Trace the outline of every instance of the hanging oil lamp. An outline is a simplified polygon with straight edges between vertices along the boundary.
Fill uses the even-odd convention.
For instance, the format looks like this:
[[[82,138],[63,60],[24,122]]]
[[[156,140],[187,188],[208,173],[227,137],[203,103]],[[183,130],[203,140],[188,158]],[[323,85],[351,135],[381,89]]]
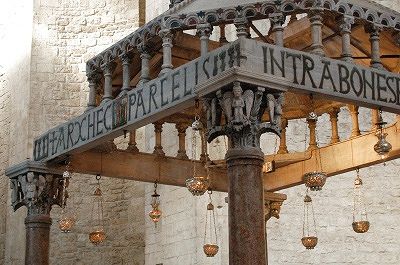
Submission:
[[[200,196],[204,194],[208,189],[210,184],[208,176],[197,176],[196,169],[197,144],[197,139],[203,127],[201,122],[199,116],[196,115],[195,120],[191,126],[192,130],[192,150],[193,172],[193,176],[187,179],[186,182],[186,186],[193,196]]]
[[[212,191],[210,190],[208,191],[209,197],[209,202],[207,206],[207,210],[206,217],[205,226],[204,241],[203,250],[207,257],[213,257],[217,254],[219,250],[219,246],[217,244],[218,239],[217,236],[215,217],[214,206],[212,202]],[[209,235],[207,235],[208,230],[209,231]]]
[[[70,202],[67,206],[67,199],[70,197],[67,189],[68,189],[70,181],[72,174],[70,163],[68,162],[66,166],[66,170],[63,174],[63,183],[62,196],[61,207],[62,209],[60,218],[58,221],[59,229],[64,233],[69,233],[72,229],[75,224],[76,220],[76,219],[73,213],[72,207],[68,206],[72,203]]]
[[[103,207],[103,200],[102,191],[100,187],[100,182],[101,176],[97,174],[96,178],[97,182],[97,186],[96,189],[93,194],[93,202],[92,213],[91,217],[93,226],[94,226],[92,232],[89,233],[89,239],[92,244],[97,245],[101,244],[106,239],[106,235],[104,231]]]
[[[383,121],[382,112],[383,111],[379,110],[379,118],[377,124],[376,122],[377,130],[376,135],[378,139],[378,142],[374,145],[374,149],[377,154],[381,156],[381,159],[386,159],[389,153],[392,149],[392,145],[386,140],[386,138],[388,134],[384,132],[384,128],[387,123]]]
[[[353,221],[352,225],[353,229],[356,233],[365,233],[369,230],[370,224],[367,217],[366,207],[364,198],[363,193],[363,182],[361,178],[359,173],[359,169],[356,170],[357,174],[356,178],[354,182],[354,198],[353,217]]]
[[[312,198],[310,197],[308,193],[308,188],[306,194],[304,198],[304,205],[303,226],[303,236],[301,240],[302,244],[309,250],[314,249],[318,242],[318,240],[316,228],[316,224],[314,210],[312,202]],[[310,226],[313,226],[314,233],[311,233],[311,229]],[[313,224],[310,224],[310,219],[312,219]]]
[[[157,182],[155,182],[154,185],[154,194],[152,195],[152,199],[151,203],[152,209],[149,213],[149,215],[152,221],[157,225],[161,217],[162,213],[159,209],[160,203],[160,196],[157,192]]]

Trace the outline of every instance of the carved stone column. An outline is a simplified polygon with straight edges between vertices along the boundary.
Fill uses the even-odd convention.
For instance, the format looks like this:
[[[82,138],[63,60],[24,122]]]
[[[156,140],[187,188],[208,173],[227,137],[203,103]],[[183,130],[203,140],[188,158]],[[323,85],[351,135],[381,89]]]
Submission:
[[[173,33],[168,29],[163,29],[165,30],[161,30],[159,34],[162,39],[163,55],[163,63],[161,67],[160,75],[164,74],[172,70],[173,69],[172,60],[172,49],[173,45],[172,43],[173,37]]]
[[[132,56],[129,54],[126,53],[121,56],[122,65],[123,77],[123,85],[121,90],[121,94],[124,95],[130,90],[130,82],[131,78],[130,73],[130,66],[132,62]]]
[[[342,52],[341,56],[343,61],[351,62],[353,61],[351,47],[351,29],[354,22],[354,18],[353,17],[343,16],[341,21],[340,28],[340,33],[342,37]]]
[[[277,92],[269,91],[260,87],[256,88],[247,86],[235,81],[231,89],[220,91],[213,95],[209,95],[205,101],[207,110],[207,138],[209,142],[221,135],[227,135],[231,144],[226,156],[227,166],[229,201],[229,265],[266,265],[264,204],[264,190],[262,170],[264,162],[264,155],[260,148],[260,138],[261,134],[268,131],[280,135],[283,94]],[[271,114],[271,123],[262,123],[261,118],[267,107]],[[225,119],[221,118],[224,113]],[[226,123],[222,124],[223,119]]]
[[[162,135],[161,137],[162,132],[163,122],[156,122],[154,123],[155,139],[155,144],[153,154],[155,154],[161,156],[165,156],[162,145]]]
[[[209,39],[211,35],[213,28],[209,23],[205,23],[197,25],[197,34],[198,34],[200,38],[201,49],[201,56],[205,55],[208,53],[209,49]]]
[[[311,23],[311,32],[312,40],[311,51],[309,52],[322,56],[326,55],[325,54],[323,48],[322,37],[322,33],[323,19],[321,15],[321,11],[318,9],[313,9],[309,14],[309,19]]]
[[[331,144],[338,143],[340,139],[339,140],[338,129],[338,114],[340,111],[340,109],[334,108],[333,110],[329,112],[331,125]]]
[[[177,158],[184,159],[188,159],[188,157],[186,151],[186,144],[185,139],[186,135],[186,131],[188,127],[188,125],[183,123],[179,123],[175,125],[178,132],[179,149],[177,154]]]
[[[138,153],[139,151],[138,146],[137,148],[136,137],[136,130],[131,130],[133,131],[130,131],[129,137],[129,141],[127,150],[131,152],[132,153]]]
[[[97,88],[100,84],[101,78],[101,73],[95,70],[91,70],[93,71],[87,72],[87,77],[89,84],[89,97],[87,107],[87,111],[92,109],[96,107],[96,92]]]
[[[150,74],[149,61],[151,58],[150,54],[150,50],[145,43],[140,43],[137,47],[138,50],[140,54],[141,62],[141,75],[140,80],[138,85],[140,85],[150,80]]]
[[[106,62],[102,67],[102,69],[104,73],[104,87],[103,102],[105,102],[109,101],[113,99],[112,92],[112,75],[116,67],[116,63],[114,62]]]
[[[383,68],[380,55],[380,33],[381,29],[378,25],[368,24],[365,29],[366,29],[366,32],[370,34],[371,52],[371,67],[381,69]]]
[[[288,125],[288,120],[284,118],[282,118],[281,128],[282,130],[281,135],[279,148],[277,153],[280,154],[284,154],[288,153],[288,151],[286,141],[286,129]]]
[[[6,175],[10,178],[10,182],[12,194],[12,204],[14,211],[23,206],[27,207],[27,217],[25,218],[26,234],[25,265],[49,265],[49,245],[50,227],[52,223],[50,216],[51,209],[53,204],[61,205],[62,199],[63,180],[61,175],[50,170],[40,163],[30,161],[26,161],[22,163],[6,170]]]
[[[219,25],[220,29],[220,39],[219,37],[220,46],[222,46],[228,43],[229,43],[226,38],[226,26],[225,24],[221,24]]]
[[[275,45],[283,47],[284,45],[284,37],[283,33],[284,30],[283,25],[285,21],[285,16],[281,13],[273,13],[275,14],[271,14],[270,17],[272,28],[272,33],[276,34],[274,35]]]
[[[237,18],[239,19],[235,19],[234,24],[236,28],[237,36],[238,39],[246,39],[248,37],[247,26],[248,22],[247,22],[246,18]]]
[[[352,128],[351,137],[355,137],[360,135],[359,121],[358,118],[359,111],[359,107],[354,105],[348,105],[349,111],[351,116],[352,124]]]

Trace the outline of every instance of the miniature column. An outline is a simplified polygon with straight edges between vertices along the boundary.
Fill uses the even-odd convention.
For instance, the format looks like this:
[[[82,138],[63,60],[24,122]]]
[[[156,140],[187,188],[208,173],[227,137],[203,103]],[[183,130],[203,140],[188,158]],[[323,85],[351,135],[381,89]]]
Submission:
[[[240,39],[246,39],[248,37],[247,26],[247,22],[246,18],[237,18],[236,20],[235,18],[234,25],[236,26],[237,38]]]
[[[124,95],[128,94],[127,93],[130,89],[130,79],[131,81],[130,72],[130,66],[132,62],[132,57],[130,54],[124,53],[121,57],[122,64],[123,78],[123,85],[121,90],[121,94]]]
[[[131,130],[133,131],[130,131],[129,137],[129,141],[127,150],[132,153],[136,153],[140,151],[139,150],[137,146],[136,139],[136,130]]]
[[[175,125],[178,132],[179,149],[177,154],[177,158],[182,159],[188,159],[188,157],[186,151],[186,144],[185,139],[186,135],[186,131],[188,127],[188,125],[183,123],[179,123]]]
[[[348,105],[349,111],[351,116],[352,124],[352,128],[351,137],[355,137],[360,135],[359,121],[358,118],[359,111],[359,107],[354,105]]]
[[[285,21],[285,15],[284,17],[282,13],[273,13],[275,14],[271,14],[270,17],[272,28],[272,33],[276,34],[274,35],[275,45],[283,47],[284,45],[284,37],[283,33],[284,30],[283,25]]]
[[[381,28],[375,25],[371,24],[370,24],[366,26],[366,32],[370,34],[371,52],[371,67],[381,69],[383,68],[380,55],[380,34]]]
[[[141,75],[140,80],[138,86],[150,80],[150,74],[149,61],[151,57],[150,54],[150,50],[145,43],[140,43],[137,47],[138,50],[140,54],[141,62]]]
[[[112,92],[112,75],[116,67],[116,63],[114,62],[106,62],[102,67],[103,72],[104,76],[104,88],[103,101],[101,102],[106,102],[111,100],[113,99]]]
[[[101,78],[101,74],[97,71],[95,70],[91,70],[93,71],[87,72],[87,77],[89,84],[89,97],[86,111],[90,110],[96,107],[96,91],[98,86],[99,86]]]
[[[316,128],[317,120],[311,119],[307,119],[307,123],[309,128],[310,134],[309,145],[308,150],[313,150],[317,149],[316,132]]]
[[[165,154],[163,150],[161,136],[162,138],[162,132],[163,122],[156,122],[154,123],[155,139],[155,144],[153,154],[159,155],[160,156],[164,156]]]
[[[210,104],[206,106],[207,120],[207,137],[209,142],[221,135],[228,135],[230,146],[226,154],[229,201],[229,265],[267,265],[266,256],[264,202],[264,187],[262,170],[264,162],[264,155],[260,147],[260,136],[267,128],[280,136],[280,126],[281,104],[283,95],[268,94],[267,89],[260,87],[255,88],[236,81],[229,89],[206,96]],[[262,100],[264,96],[269,99],[270,112],[274,114],[269,124],[261,121],[262,112],[260,108]],[[214,111],[220,108],[224,114],[225,126],[220,126],[223,118]]]
[[[173,36],[172,32],[168,29],[163,29],[165,30],[161,30],[159,34],[162,39],[163,55],[163,63],[161,67],[160,75],[164,74],[172,70],[173,67],[172,62],[172,48],[173,46],[172,42]]]
[[[340,109],[334,108],[333,110],[329,112],[331,125],[331,144],[337,143],[340,141],[338,133],[338,114],[340,111]]]
[[[197,34],[198,34],[200,38],[201,49],[201,56],[206,55],[209,51],[209,39],[211,35],[213,29],[211,25],[208,23],[204,23],[197,25]]]
[[[282,122],[281,126],[282,130],[280,139],[280,143],[279,148],[277,153],[280,154],[284,154],[288,153],[288,151],[286,141],[286,129],[288,125],[288,120],[284,118],[282,118]]]
[[[321,11],[317,8],[312,10],[309,14],[309,19],[311,23],[311,32],[312,40],[311,51],[309,52],[322,56],[326,55],[325,54],[323,48],[322,37],[322,33],[323,19],[321,15]]]
[[[46,168],[44,164],[30,161],[26,161],[22,163],[6,170],[5,174],[10,178],[11,193],[12,199],[12,204],[14,211],[23,206],[27,207],[27,217],[25,218],[26,236],[25,265],[49,265],[50,234],[50,229],[52,222],[50,215],[52,205],[56,204],[60,205],[62,201],[62,197],[63,181],[62,176],[57,174]]]
[[[342,52],[341,56],[343,61],[351,62],[353,61],[351,47],[351,29],[354,22],[354,18],[346,16],[343,16],[340,27],[340,33],[342,37]]]
[[[220,39],[219,37],[220,46],[222,46],[228,43],[229,43],[226,38],[226,33],[225,28],[226,30],[226,26],[225,24],[221,24],[219,25],[220,31]]]

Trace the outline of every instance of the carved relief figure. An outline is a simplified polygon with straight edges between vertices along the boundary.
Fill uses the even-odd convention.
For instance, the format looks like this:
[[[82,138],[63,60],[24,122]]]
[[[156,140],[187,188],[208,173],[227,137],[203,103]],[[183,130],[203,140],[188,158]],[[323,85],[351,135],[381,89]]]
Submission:
[[[243,111],[245,104],[242,93],[243,92],[241,87],[239,83],[235,82],[233,89],[233,98],[232,102],[233,116],[234,117],[233,122],[235,124],[240,124],[244,122],[245,118]]]
[[[278,125],[282,124],[281,123],[281,116],[283,112],[282,110],[283,98],[283,94],[280,94],[277,99],[273,94],[267,94],[267,103],[269,112],[270,120],[271,124]]]

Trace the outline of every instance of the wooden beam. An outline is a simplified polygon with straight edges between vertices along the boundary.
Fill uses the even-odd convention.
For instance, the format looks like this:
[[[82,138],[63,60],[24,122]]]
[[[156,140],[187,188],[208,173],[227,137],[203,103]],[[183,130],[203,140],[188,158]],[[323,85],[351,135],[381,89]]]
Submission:
[[[315,150],[311,152],[265,156],[265,161],[275,161],[276,171],[269,173],[264,173],[264,179],[265,191],[272,192],[299,185],[303,183],[302,177],[304,173],[320,169],[316,158],[320,153],[321,158],[322,170],[332,176],[377,164],[382,163],[381,158],[374,152],[373,147],[378,140],[374,133],[369,133],[335,144],[323,147],[319,151]],[[196,165],[197,175],[203,176],[207,174],[203,163],[171,157],[159,157],[153,154],[141,153],[134,154],[124,151],[118,151],[106,154],[90,151],[72,155],[71,162],[75,172],[83,174],[100,174],[107,177],[127,179],[145,182],[153,182],[159,178],[159,184],[179,186],[184,187],[186,179],[192,176],[193,165]],[[216,165],[210,167],[210,176],[213,190],[227,192],[228,188],[225,163],[217,161]],[[387,160],[395,159],[400,157],[400,121],[384,130],[389,134],[387,138],[393,147]],[[63,169],[59,166],[52,166],[58,169]]]

